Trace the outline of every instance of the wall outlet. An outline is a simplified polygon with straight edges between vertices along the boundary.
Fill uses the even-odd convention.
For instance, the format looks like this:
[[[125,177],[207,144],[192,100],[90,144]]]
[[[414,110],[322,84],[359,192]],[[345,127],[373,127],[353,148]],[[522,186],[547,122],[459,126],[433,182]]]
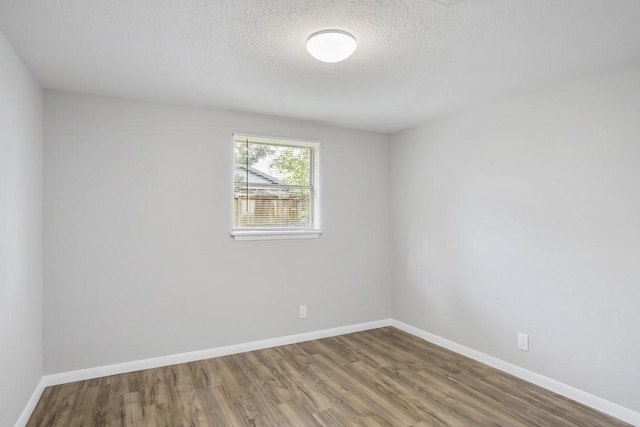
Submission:
[[[529,338],[527,334],[523,333],[518,333],[518,348],[521,350],[525,351],[529,351]]]
[[[299,308],[299,317],[300,319],[304,319],[307,318],[307,305],[300,305]]]

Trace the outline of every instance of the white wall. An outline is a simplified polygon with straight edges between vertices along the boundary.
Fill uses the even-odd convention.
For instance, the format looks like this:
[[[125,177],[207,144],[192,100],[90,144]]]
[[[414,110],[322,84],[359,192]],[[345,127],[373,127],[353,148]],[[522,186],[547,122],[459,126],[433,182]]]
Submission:
[[[42,90],[18,57],[2,33],[0,33],[0,426],[14,425],[42,375],[43,358],[42,345]]]
[[[638,338],[640,289],[640,65],[611,71],[495,103],[397,134],[392,139],[392,188],[395,287],[393,316],[401,321],[635,410],[640,411],[640,342]],[[516,349],[516,332],[530,334],[530,353]]]
[[[388,138],[384,135],[327,127],[302,121],[278,119],[271,117],[156,105],[116,99],[49,91],[45,93],[45,373],[54,373],[209,348],[388,318],[391,311],[389,205]],[[237,242],[230,238],[232,132],[321,140],[323,236],[312,240]],[[308,304],[308,319],[297,318],[299,304]]]

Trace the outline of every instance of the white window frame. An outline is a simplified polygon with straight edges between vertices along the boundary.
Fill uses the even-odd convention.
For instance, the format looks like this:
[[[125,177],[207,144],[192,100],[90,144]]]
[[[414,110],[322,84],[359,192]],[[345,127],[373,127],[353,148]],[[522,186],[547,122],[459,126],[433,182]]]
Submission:
[[[312,228],[236,228],[234,222],[233,197],[231,197],[231,235],[236,241],[257,240],[274,240],[307,239],[318,238],[322,233],[321,227],[320,174],[320,141],[262,136],[247,134],[234,133],[232,139],[232,146],[239,139],[245,139],[252,143],[264,144],[268,145],[312,148],[312,158],[310,176],[311,187],[312,221]],[[231,163],[232,167],[231,182],[232,195],[234,190],[234,180],[235,160],[232,148]]]

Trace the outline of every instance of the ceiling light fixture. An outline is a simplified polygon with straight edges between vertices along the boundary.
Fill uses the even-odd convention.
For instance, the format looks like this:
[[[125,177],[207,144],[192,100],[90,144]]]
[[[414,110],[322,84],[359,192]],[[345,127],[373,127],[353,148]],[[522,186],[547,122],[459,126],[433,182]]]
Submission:
[[[321,61],[329,63],[334,63],[342,61],[351,56],[356,49],[357,43],[354,37],[349,33],[339,30],[324,30],[315,33],[310,36],[306,44],[307,51],[315,58]]]

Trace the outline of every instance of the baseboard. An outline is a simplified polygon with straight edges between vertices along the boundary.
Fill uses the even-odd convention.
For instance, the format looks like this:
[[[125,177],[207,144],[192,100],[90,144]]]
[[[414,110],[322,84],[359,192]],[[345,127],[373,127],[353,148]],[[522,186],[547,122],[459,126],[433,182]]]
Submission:
[[[586,392],[520,367],[459,344],[412,326],[396,320],[392,320],[391,325],[403,331],[437,345],[485,364],[566,397],[631,424],[640,426],[640,413],[631,410]]]
[[[297,343],[356,332],[388,326],[393,322],[390,318],[382,320],[328,329],[281,337],[197,351],[159,357],[92,368],[43,376],[44,386],[49,386],[119,374],[201,360],[251,351]]]
[[[41,378],[28,402],[26,406],[17,421],[14,427],[21,427],[26,425],[38,402],[46,386],[44,378]]]
[[[201,360],[280,346],[336,336],[373,329],[389,326],[393,323],[391,318],[375,321],[281,337],[209,349],[129,362],[110,365],[43,376],[14,427],[24,427],[27,423],[46,387],[56,385],[142,370]]]
[[[22,427],[26,425],[45,387],[55,385],[154,368],[224,356],[341,335],[389,326],[393,326],[410,334],[478,361],[569,398],[634,425],[640,426],[640,414],[629,409],[544,376],[509,363],[451,341],[394,319],[386,319],[376,321],[257,341],[204,350],[185,353],[73,371],[43,376],[23,412],[17,422],[15,427]]]

